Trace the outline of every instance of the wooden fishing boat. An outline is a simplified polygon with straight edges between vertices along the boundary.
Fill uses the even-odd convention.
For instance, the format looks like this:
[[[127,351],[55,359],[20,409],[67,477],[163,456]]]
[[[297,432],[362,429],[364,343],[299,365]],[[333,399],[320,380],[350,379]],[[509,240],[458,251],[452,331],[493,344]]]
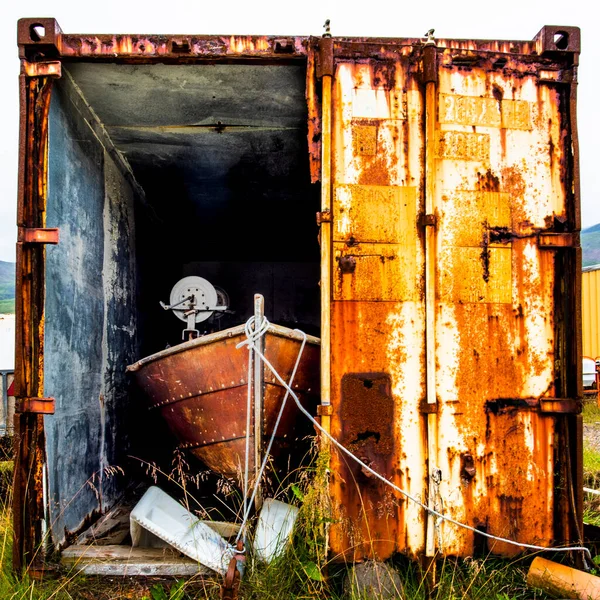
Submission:
[[[251,354],[246,347],[235,348],[246,339],[244,324],[236,327],[193,339],[147,357],[128,367],[150,401],[150,408],[160,412],[179,442],[179,447],[192,452],[212,470],[225,476],[238,478],[244,468],[248,388],[248,361]],[[251,369],[251,386],[252,398],[249,463],[250,473],[255,472],[265,447],[271,436],[286,391],[266,365],[256,362]],[[264,354],[284,380],[289,383],[303,339],[303,333],[270,323],[260,342],[264,348]],[[320,339],[308,335],[292,386],[303,405],[314,415],[319,396]],[[283,464],[292,449],[296,452],[297,442],[312,431],[309,420],[301,414],[292,397],[288,398],[278,429],[271,454],[276,463]]]

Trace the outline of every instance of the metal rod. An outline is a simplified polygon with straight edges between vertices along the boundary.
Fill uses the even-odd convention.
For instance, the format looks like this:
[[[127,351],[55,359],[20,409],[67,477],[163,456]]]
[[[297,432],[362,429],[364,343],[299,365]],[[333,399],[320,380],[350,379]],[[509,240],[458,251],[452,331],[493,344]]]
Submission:
[[[428,404],[435,404],[437,399],[436,388],[435,326],[436,292],[435,286],[436,268],[436,232],[434,226],[427,226],[425,233],[426,252],[425,281],[426,325],[426,395]],[[425,107],[426,135],[425,211],[427,215],[435,215],[435,139],[436,117],[436,83],[431,81],[426,84],[426,103]],[[429,483],[428,504],[430,508],[434,508],[434,500],[432,476],[436,468],[438,450],[437,445],[437,434],[438,426],[436,413],[432,412],[427,415],[428,465]],[[435,518],[430,512],[427,517],[426,536],[426,556],[433,557],[436,551],[435,540]]]
[[[326,219],[321,222],[320,236],[321,248],[321,272],[320,277],[321,311],[321,405],[330,405],[331,400],[331,267],[332,224],[330,219]],[[331,213],[331,139],[332,117],[331,112],[332,76],[324,75],[322,79],[322,162],[321,185],[321,211],[325,214]],[[321,423],[326,432],[330,432],[330,415],[322,414]],[[323,438],[324,443],[327,439]]]
[[[255,354],[253,358],[254,364],[253,400],[254,408],[254,474],[255,484],[257,491],[255,497],[255,506],[257,510],[261,507],[263,501],[261,487],[261,483],[258,478],[262,459],[262,436],[263,414],[264,374],[264,369],[261,359],[260,361]],[[254,299],[254,330],[257,331],[262,326],[264,315],[264,297],[260,294],[255,294]],[[258,350],[264,354],[265,350],[264,343],[264,335],[254,342]]]

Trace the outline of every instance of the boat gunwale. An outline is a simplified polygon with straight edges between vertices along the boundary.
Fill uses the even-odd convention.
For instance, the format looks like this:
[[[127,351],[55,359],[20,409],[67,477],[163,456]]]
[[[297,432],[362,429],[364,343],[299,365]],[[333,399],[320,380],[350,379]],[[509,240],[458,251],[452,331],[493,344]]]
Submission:
[[[143,367],[158,360],[198,347],[244,335],[245,331],[245,323],[237,326],[193,339],[179,344],[143,358],[133,364],[126,367],[126,372],[137,372]],[[304,338],[300,330],[293,330],[270,322],[266,333],[298,342],[302,342]],[[320,338],[306,334],[306,342],[313,345],[320,346]]]

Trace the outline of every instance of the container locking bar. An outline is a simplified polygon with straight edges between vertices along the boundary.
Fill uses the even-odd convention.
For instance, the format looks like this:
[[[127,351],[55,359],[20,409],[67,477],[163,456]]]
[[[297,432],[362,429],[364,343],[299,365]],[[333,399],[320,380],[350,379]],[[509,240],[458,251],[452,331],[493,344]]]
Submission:
[[[19,241],[28,244],[51,244],[55,245],[59,243],[59,228],[19,228]]]
[[[19,398],[16,403],[15,412],[20,413],[49,414],[55,414],[55,399],[51,397],[45,398],[35,397],[37,398]]]
[[[544,414],[577,414],[581,413],[582,407],[582,401],[576,398],[499,398],[486,401],[486,413],[498,414],[504,411],[521,410],[529,411],[536,410]]]

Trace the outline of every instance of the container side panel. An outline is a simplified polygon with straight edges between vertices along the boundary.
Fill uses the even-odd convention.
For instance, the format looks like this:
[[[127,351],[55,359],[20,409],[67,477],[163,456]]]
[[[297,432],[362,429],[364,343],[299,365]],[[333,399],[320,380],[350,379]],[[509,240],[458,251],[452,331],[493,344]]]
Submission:
[[[107,155],[82,114],[76,109],[71,96],[75,92],[62,80],[56,86],[50,114],[48,223],[61,230],[61,243],[47,252],[45,391],[56,399],[56,413],[45,418],[48,460],[48,496],[52,536],[55,544],[64,543],[66,532],[78,530],[91,514],[110,504],[116,491],[113,480],[104,486],[108,466],[115,461],[115,448],[119,439],[119,448],[126,447],[126,436],[117,429],[118,416],[126,410],[126,386],[123,370],[134,354],[132,346],[135,333],[133,275],[133,234],[131,230],[132,192]]]
[[[425,422],[418,408],[424,397],[424,367],[423,244],[417,225],[421,208],[422,158],[422,102],[418,87],[410,75],[406,56],[387,61],[339,61],[336,68],[333,104],[333,268],[331,402],[334,408],[331,433],[366,463],[399,486],[421,497],[426,483],[426,443]],[[423,510],[397,496],[387,487],[334,452],[332,459],[332,493],[340,521],[331,529],[331,550],[350,559],[387,558],[396,550],[416,554],[424,545]]]

